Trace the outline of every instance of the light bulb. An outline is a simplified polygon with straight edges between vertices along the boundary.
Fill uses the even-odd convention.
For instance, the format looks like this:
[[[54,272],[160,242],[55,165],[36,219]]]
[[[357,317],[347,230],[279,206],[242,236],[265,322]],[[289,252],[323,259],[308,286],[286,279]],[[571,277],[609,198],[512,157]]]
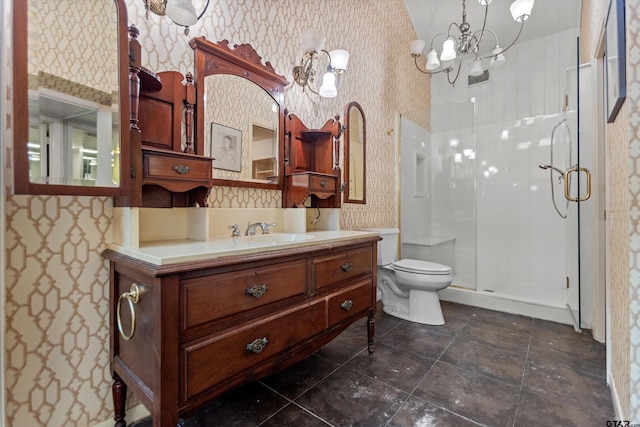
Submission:
[[[334,73],[330,72],[326,72],[323,76],[322,84],[319,90],[319,95],[326,98],[332,98],[337,96],[337,89],[335,85],[335,80],[336,78]]]
[[[431,49],[428,54],[427,56],[427,60],[426,69],[430,71],[436,69],[440,66],[440,63],[437,56],[437,51],[436,53],[435,49]]]
[[[443,42],[443,50],[440,56],[440,61],[444,62],[445,61],[450,61],[455,59],[456,57],[455,47],[455,43],[453,39],[449,38]]]

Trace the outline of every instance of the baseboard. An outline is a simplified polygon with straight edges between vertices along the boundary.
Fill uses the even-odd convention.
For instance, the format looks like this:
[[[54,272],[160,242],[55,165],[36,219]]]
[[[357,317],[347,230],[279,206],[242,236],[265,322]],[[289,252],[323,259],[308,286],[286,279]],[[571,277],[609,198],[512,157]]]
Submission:
[[[150,415],[150,413],[142,403],[140,403],[126,410],[126,419],[127,425],[133,422],[137,421]],[[108,419],[93,426],[96,427],[113,427],[114,423],[113,419]]]
[[[616,420],[624,420],[625,418],[622,412],[621,404],[615,383],[611,372],[608,372],[607,377],[608,375],[608,381],[611,394],[615,413]]]

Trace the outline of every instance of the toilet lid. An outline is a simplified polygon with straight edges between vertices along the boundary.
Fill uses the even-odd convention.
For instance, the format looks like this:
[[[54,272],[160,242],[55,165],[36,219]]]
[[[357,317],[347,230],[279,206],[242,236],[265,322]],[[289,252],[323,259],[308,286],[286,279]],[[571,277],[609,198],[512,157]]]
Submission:
[[[451,268],[447,266],[431,262],[411,259],[403,259],[393,263],[393,269],[396,270],[411,273],[437,275],[446,275],[451,274]]]

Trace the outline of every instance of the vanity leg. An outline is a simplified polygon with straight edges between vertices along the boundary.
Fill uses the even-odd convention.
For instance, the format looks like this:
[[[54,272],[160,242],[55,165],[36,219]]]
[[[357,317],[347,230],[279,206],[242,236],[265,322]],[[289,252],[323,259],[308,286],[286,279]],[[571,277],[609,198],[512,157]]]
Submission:
[[[367,325],[369,327],[367,328],[368,334],[368,352],[370,355],[373,354],[375,346],[374,342],[375,320],[373,311],[372,310],[369,314]]]
[[[115,373],[113,375],[112,391],[112,395],[114,407],[114,418],[115,422],[114,427],[126,427],[125,416],[126,395],[127,387],[123,380]]]

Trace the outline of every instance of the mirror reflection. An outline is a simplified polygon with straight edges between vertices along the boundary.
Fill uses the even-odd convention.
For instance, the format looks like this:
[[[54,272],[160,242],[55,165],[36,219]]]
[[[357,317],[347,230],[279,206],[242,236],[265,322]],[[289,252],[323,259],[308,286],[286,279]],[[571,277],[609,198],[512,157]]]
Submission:
[[[210,155],[215,158],[213,162],[213,178],[230,180],[269,183],[278,183],[279,170],[278,165],[279,140],[278,136],[279,106],[270,95],[259,86],[242,77],[223,74],[205,76],[204,114],[205,142],[205,155]]]
[[[365,186],[366,180],[366,123],[364,113],[360,105],[356,102],[351,102],[346,106],[345,117],[346,126],[345,133],[345,174],[347,178],[345,198],[345,202],[358,203],[366,203],[366,190]]]
[[[30,0],[27,28],[29,130],[27,139],[30,183],[110,187],[119,187],[119,177],[118,62],[118,12],[114,0],[93,1],[90,6],[77,0],[65,0],[50,2]],[[77,37],[80,30],[83,37]]]

